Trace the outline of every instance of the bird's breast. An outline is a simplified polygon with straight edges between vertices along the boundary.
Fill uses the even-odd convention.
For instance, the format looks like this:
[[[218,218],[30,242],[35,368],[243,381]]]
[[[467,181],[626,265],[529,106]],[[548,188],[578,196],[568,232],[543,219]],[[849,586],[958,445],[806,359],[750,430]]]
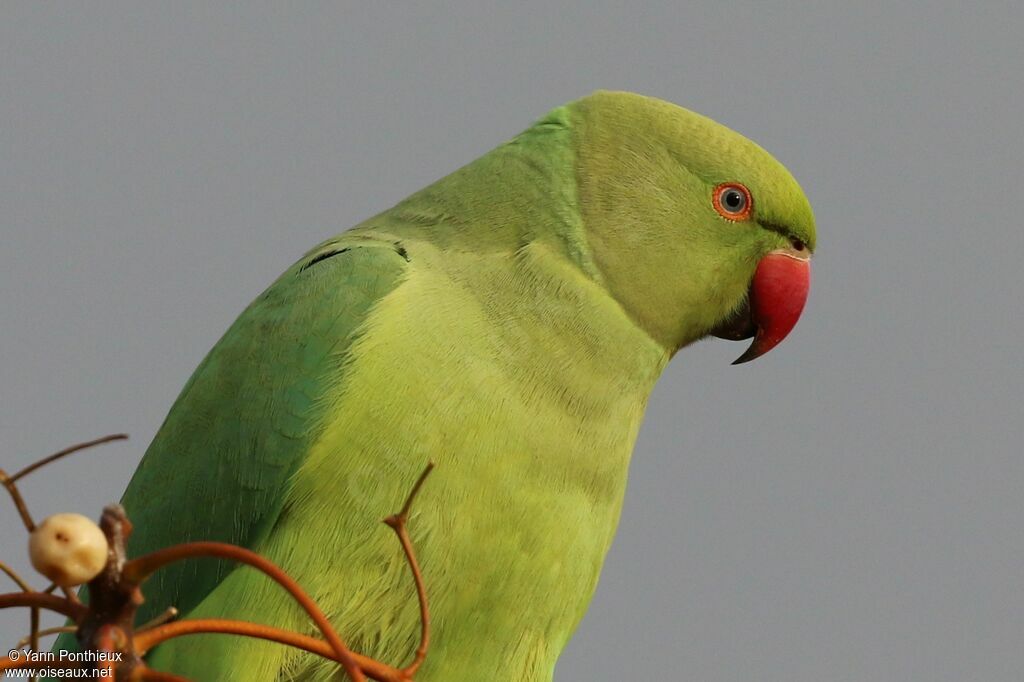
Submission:
[[[309,581],[354,586],[355,581],[376,581],[379,586],[358,588],[384,592],[410,633],[415,633],[415,604],[398,548],[379,520],[397,509],[420,471],[432,460],[438,465],[417,499],[410,530],[421,560],[439,627],[435,640],[439,658],[455,663],[461,651],[479,651],[483,641],[496,648],[494,660],[554,661],[582,614],[593,590],[619,515],[629,459],[649,391],[664,359],[594,291],[562,282],[554,294],[539,277],[522,278],[522,269],[494,265],[481,280],[444,269],[415,271],[372,312],[330,405],[321,437],[295,478],[289,507],[311,533],[323,539],[336,571],[310,570]],[[339,613],[358,611],[359,598],[324,585],[319,590],[336,596]]]

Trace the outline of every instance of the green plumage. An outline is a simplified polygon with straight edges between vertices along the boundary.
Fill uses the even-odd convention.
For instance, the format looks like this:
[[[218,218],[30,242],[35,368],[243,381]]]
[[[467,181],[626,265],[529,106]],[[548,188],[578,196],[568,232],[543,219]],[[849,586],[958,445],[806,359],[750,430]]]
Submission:
[[[622,93],[600,93],[555,110],[518,137],[374,218],[308,252],[245,310],[189,380],[136,472],[123,501],[137,529],[129,547],[133,555],[187,540],[216,539],[247,546],[280,564],[312,594],[355,650],[396,665],[406,662],[418,639],[418,613],[411,579],[394,537],[380,520],[397,509],[428,460],[439,464],[416,503],[410,530],[421,560],[435,620],[433,647],[418,681],[546,681],[592,595],[619,516],[630,455],[649,393],[665,364],[679,348],[705,335],[743,301],[758,258],[794,237],[814,247],[813,219],[805,197],[786,170],[753,143],[704,118],[657,100]],[[176,604],[186,617],[233,617],[314,633],[311,626],[282,590],[251,569],[195,560],[163,572],[147,585],[143,619]],[[219,635],[176,639],[151,655],[152,665],[200,680],[337,679],[337,667],[280,645]],[[724,180],[746,182],[771,230],[722,220],[711,208],[710,190]]]

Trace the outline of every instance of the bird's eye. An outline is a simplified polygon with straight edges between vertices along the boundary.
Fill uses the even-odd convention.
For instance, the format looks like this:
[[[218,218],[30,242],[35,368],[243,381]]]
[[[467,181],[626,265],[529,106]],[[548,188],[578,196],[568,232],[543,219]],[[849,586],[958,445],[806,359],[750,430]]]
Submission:
[[[744,185],[737,183],[724,183],[717,186],[714,190],[712,198],[714,207],[721,216],[732,221],[738,221],[745,220],[750,217],[752,206],[752,199],[749,191]]]

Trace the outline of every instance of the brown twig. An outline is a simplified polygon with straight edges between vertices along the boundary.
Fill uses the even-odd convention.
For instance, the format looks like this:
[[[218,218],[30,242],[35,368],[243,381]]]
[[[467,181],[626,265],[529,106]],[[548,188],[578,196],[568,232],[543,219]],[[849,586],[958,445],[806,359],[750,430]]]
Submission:
[[[0,594],[0,609],[15,607],[24,607],[44,609],[56,612],[66,616],[77,622],[85,615],[87,609],[84,605],[71,603],[66,598],[35,592],[12,593]]]
[[[7,490],[16,508],[27,531],[30,533],[35,530],[35,524],[28,510],[27,506],[18,489],[13,479],[7,475],[5,471],[0,468],[0,482]]]
[[[148,621],[142,625],[135,628],[135,632],[139,633],[169,622],[175,619],[179,614],[178,609],[172,606],[165,609],[165,611]]]
[[[113,625],[107,625],[101,628],[98,637],[98,650],[101,654],[106,653],[112,653],[116,652],[118,648],[115,643],[115,633]],[[112,664],[101,668],[102,672],[101,680],[105,682],[113,682],[114,678],[114,673]]]
[[[430,615],[424,582],[420,568],[407,531],[408,516],[413,502],[423,484],[434,467],[434,463],[430,462],[421,474],[408,496],[404,505],[399,513],[385,518],[384,522],[394,530],[400,542],[414,578],[420,609],[421,631],[420,643],[415,653],[413,661],[402,670],[410,677],[415,674],[425,659],[429,648],[430,636]]]
[[[40,611],[38,607],[34,606],[30,608],[30,634],[17,644],[15,648],[19,649],[28,644],[34,652],[39,649],[39,639]],[[26,582],[15,570],[0,561],[0,572],[4,573],[14,581],[25,593],[29,593],[33,592],[32,588]],[[33,674],[30,679],[35,679],[37,675]]]
[[[264,639],[299,648],[343,664],[333,643],[321,641],[315,638],[266,625],[223,619],[200,619],[183,621],[152,627],[136,634],[135,645],[140,655],[163,642],[176,637],[204,633],[230,634]],[[396,532],[413,575],[420,606],[421,622],[421,641],[411,664],[401,670],[347,650],[351,659],[360,671],[378,682],[409,682],[426,657],[430,638],[430,617],[424,581],[407,530],[407,523],[412,504],[434,466],[431,462],[421,474],[409,494],[400,512],[386,518],[384,522]],[[148,556],[139,558],[126,567],[126,572],[145,577],[161,566],[185,557],[178,547],[174,557],[166,551],[163,557]],[[213,545],[214,555],[193,547],[188,556],[223,556],[224,547],[216,543],[194,543],[194,545]],[[272,570],[255,566],[276,580],[275,567],[267,562]],[[305,601],[289,590],[305,609]]]
[[[16,572],[6,564],[0,561],[0,572],[2,572],[14,581],[22,591],[29,592],[33,591],[26,581]]]
[[[104,443],[116,440],[122,440],[127,438],[127,434],[114,434],[71,446],[46,457],[25,467],[13,475],[8,475],[4,470],[0,469],[0,481],[8,491],[23,522],[28,532],[32,532],[35,528],[35,524],[20,493],[15,484],[19,479],[60,458],[78,451]]]
[[[32,651],[39,651],[40,608],[34,606],[30,608],[30,624],[29,645]],[[29,678],[34,682],[38,678],[34,672]]]
[[[188,619],[155,627],[136,634],[135,641],[137,649],[141,655],[163,642],[176,637],[198,634],[229,634],[262,639],[298,648],[330,660],[338,661],[332,647],[321,639],[266,625],[226,619]],[[352,651],[352,657],[360,669],[370,678],[379,682],[408,682],[411,678],[405,671],[387,665]]]
[[[352,652],[347,648],[317,605],[294,580],[273,563],[259,555],[244,548],[217,542],[192,542],[178,545],[148,554],[128,562],[124,568],[124,576],[139,585],[159,568],[183,559],[201,557],[211,557],[232,560],[249,565],[259,570],[286,589],[312,619],[335,653],[335,657],[354,682],[365,682],[365,676],[353,659]]]
[[[121,433],[122,434],[113,434],[70,446],[35,462],[25,467],[13,475],[8,478],[12,483],[40,468],[70,454],[99,445],[113,441],[127,439],[129,435]]]
[[[0,483],[7,489],[27,531],[31,534],[35,529],[36,525],[16,484],[19,479],[65,456],[108,442],[128,439],[128,434],[113,434],[70,446],[37,461],[21,469],[12,476],[8,475],[4,470],[0,468]],[[68,600],[74,603],[80,603],[76,594],[66,587],[60,587]],[[53,585],[45,591],[52,591]],[[33,614],[34,619],[39,616]]]
[[[31,608],[31,634],[18,645],[30,642],[33,650],[37,650],[40,636],[74,631],[85,646],[103,652],[125,651],[130,656],[127,665],[105,668],[102,680],[130,679],[136,682],[188,682],[185,678],[148,669],[139,657],[151,648],[174,637],[203,633],[221,633],[260,638],[292,646],[340,663],[353,682],[364,682],[368,677],[379,682],[410,682],[426,657],[430,639],[430,617],[424,580],[407,528],[411,506],[434,464],[430,463],[420,475],[399,512],[383,520],[396,533],[413,576],[420,608],[421,624],[420,643],[410,664],[400,669],[349,651],[324,614],[296,581],[270,561],[246,549],[218,542],[199,542],[177,545],[126,562],[124,544],[132,526],[118,504],[105,509],[100,525],[108,539],[112,553],[103,574],[90,584],[94,603],[86,607],[70,589],[62,588],[65,598],[50,594],[57,587],[51,583],[43,592],[36,592],[9,566],[0,563],[0,570],[17,583],[23,593],[0,594],[0,609],[21,606]],[[285,588],[313,620],[325,640],[269,626],[232,620],[206,619],[170,622],[178,613],[173,607],[140,628],[132,628],[131,619],[142,597],[138,587],[158,569],[173,562],[194,557],[211,557],[237,561],[256,568]],[[123,434],[114,434],[66,448],[26,467],[10,477],[0,469],[0,481],[8,491],[28,532],[36,528],[15,481],[62,457],[93,446],[128,437]],[[51,610],[71,618],[77,625],[39,630],[40,609]],[[7,659],[0,659],[0,672],[15,669],[37,670],[52,666],[52,662]]]
[[[72,634],[76,632],[77,628],[74,626],[58,626],[41,630],[37,632],[38,637],[43,637],[58,634],[63,634],[67,633]],[[30,636],[26,636],[17,643],[14,648],[19,649],[30,643]],[[33,647],[33,650],[38,650],[37,648]]]

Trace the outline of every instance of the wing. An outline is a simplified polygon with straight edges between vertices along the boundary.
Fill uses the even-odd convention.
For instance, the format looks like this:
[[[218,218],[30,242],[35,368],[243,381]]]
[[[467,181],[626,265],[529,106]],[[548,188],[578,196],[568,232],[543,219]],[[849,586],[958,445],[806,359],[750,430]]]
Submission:
[[[135,473],[122,501],[135,528],[129,543],[130,557],[185,541],[218,540],[252,548],[273,526],[285,499],[290,477],[319,433],[322,421],[322,396],[343,386],[347,354],[374,304],[401,283],[407,264],[403,248],[395,244],[350,235],[326,242],[298,262],[263,293],[239,317],[196,370],[178,398]],[[172,605],[186,614],[211,591],[234,566],[212,560],[191,560],[163,569],[145,584],[146,605],[138,612],[141,623]]]

